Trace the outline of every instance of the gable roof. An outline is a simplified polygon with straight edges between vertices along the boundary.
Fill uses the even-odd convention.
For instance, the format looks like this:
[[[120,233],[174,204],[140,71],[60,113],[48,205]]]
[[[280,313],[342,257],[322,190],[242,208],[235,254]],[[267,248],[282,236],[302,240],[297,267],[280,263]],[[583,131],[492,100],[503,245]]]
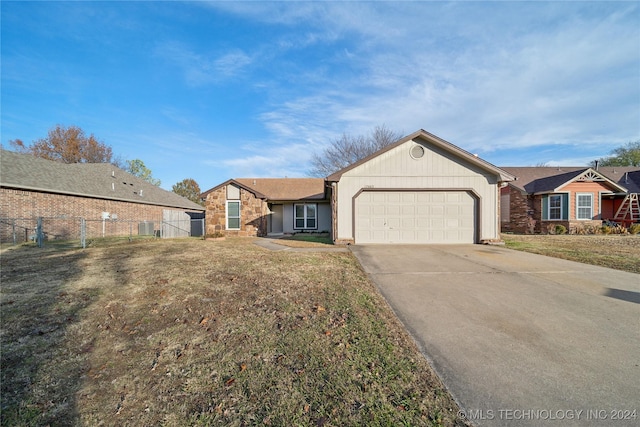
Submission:
[[[600,167],[596,170],[588,167],[575,167],[556,166],[552,167],[503,167],[504,170],[517,177],[517,180],[510,182],[511,186],[529,194],[551,192],[577,178],[587,171],[591,171],[605,178],[613,188],[621,192],[640,193],[640,168],[636,167]]]
[[[486,161],[439,137],[421,129],[378,151],[334,173],[327,177],[327,181],[334,182],[339,181],[343,174],[369,161],[374,158],[407,142],[413,140],[420,140],[436,146],[454,155],[459,157],[476,166],[498,176],[500,181],[505,182],[511,181],[515,179],[511,174]]]
[[[192,211],[205,211],[203,207],[179,195],[160,188],[117,167],[107,163],[83,163],[67,164],[40,158],[31,155],[17,153],[5,150],[0,150],[0,185],[3,187],[68,195],[121,201],[185,209]]]
[[[229,184],[234,184],[252,193],[259,198],[272,201],[290,201],[321,200],[325,200],[325,181],[321,178],[238,178],[228,180],[202,193],[201,197],[205,198],[207,194]]]

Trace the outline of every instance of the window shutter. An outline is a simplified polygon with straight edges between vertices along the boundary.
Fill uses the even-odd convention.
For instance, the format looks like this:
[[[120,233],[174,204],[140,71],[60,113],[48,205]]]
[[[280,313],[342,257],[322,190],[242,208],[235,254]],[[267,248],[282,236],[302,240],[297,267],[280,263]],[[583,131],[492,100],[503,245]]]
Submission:
[[[548,195],[543,195],[542,198],[542,220],[547,220],[548,218]]]
[[[567,194],[563,194],[562,197],[562,219],[564,220],[568,220],[569,216],[569,195]]]

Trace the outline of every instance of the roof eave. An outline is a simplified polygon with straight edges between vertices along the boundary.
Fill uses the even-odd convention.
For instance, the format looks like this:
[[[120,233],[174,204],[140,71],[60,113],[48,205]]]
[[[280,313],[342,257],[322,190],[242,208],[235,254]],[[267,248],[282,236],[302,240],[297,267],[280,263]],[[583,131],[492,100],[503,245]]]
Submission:
[[[200,194],[200,198],[205,198],[208,194],[221,188],[229,184],[234,184],[241,188],[254,194],[257,198],[267,200],[268,198],[267,196],[261,193],[256,190],[241,183],[235,179],[230,179]]]
[[[554,189],[554,192],[562,192],[562,188],[567,185],[576,181],[577,178],[585,174],[586,172],[591,171],[595,173],[603,179],[603,180],[616,189],[628,194],[629,190],[628,189],[605,176],[605,175],[594,169],[589,167],[571,179],[564,183]]]
[[[396,147],[412,140],[421,139],[436,145],[445,150],[462,158],[483,169],[495,175],[499,178],[499,182],[508,182],[516,180],[516,177],[488,162],[439,137],[421,129],[378,151],[342,169],[327,177],[326,180],[330,182],[338,182],[343,174]]]
[[[9,188],[32,191],[55,194],[68,195],[70,196],[117,201],[150,205],[168,207],[192,210],[205,211],[204,207],[198,205],[191,207],[181,205],[165,203],[155,202],[143,199],[139,200],[120,197],[112,197],[101,195],[60,190],[54,190],[30,186],[18,185],[6,183],[2,183],[0,186],[4,188]]]

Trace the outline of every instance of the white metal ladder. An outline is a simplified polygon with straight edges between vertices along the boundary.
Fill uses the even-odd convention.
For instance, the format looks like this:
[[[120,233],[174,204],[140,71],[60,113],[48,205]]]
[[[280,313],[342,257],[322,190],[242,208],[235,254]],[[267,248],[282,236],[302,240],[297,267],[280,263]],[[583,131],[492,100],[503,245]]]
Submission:
[[[640,221],[640,201],[638,197],[638,193],[629,193],[623,201],[616,213],[614,219],[616,221],[628,221],[635,222]]]

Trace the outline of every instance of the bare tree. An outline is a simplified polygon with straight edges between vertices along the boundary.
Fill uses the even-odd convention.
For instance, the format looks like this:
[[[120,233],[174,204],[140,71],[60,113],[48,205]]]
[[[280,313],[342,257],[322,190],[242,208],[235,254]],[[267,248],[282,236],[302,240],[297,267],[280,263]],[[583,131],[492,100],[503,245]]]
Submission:
[[[345,167],[362,159],[399,140],[403,135],[392,131],[383,126],[376,126],[369,136],[355,136],[344,134],[339,138],[334,141],[320,153],[316,153],[312,156],[311,163],[311,169],[308,175],[319,177],[325,177]]]

